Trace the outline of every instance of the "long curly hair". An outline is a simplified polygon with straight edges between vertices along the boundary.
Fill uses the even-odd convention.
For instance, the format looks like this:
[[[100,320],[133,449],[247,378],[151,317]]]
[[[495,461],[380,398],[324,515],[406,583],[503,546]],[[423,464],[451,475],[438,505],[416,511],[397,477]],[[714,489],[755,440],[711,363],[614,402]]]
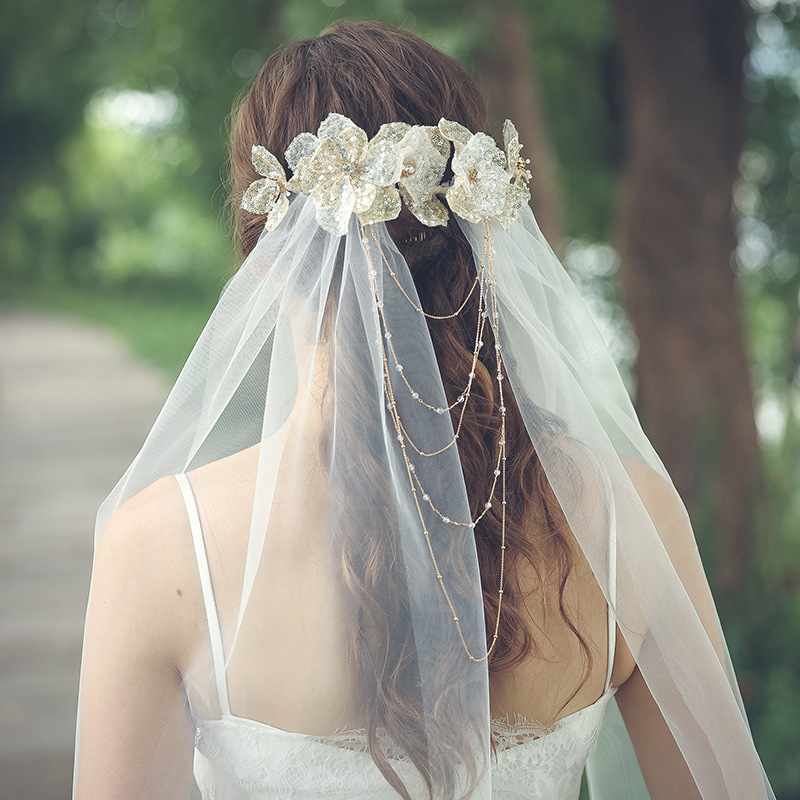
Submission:
[[[291,45],[271,56],[233,113],[230,152],[230,201],[237,209],[244,189],[257,177],[249,157],[252,144],[262,144],[286,165],[283,154],[294,136],[316,128],[330,112],[342,113],[373,137],[382,124],[397,121],[415,125],[436,125],[442,116],[477,132],[487,128],[486,107],[477,86],[458,62],[408,32],[373,22],[341,22],[323,31],[318,37]],[[481,768],[465,739],[446,720],[433,731],[423,715],[403,567],[398,561],[390,515],[379,514],[381,493],[390,493],[366,463],[336,473],[352,476],[346,488],[350,501],[362,494],[370,502],[349,504],[369,515],[358,527],[371,533],[367,542],[343,529],[340,536],[344,582],[355,607],[349,657],[360,683],[371,688],[361,707],[371,754],[378,768],[403,799],[411,797],[380,746],[378,733],[382,728],[416,766],[433,797],[433,787],[444,787],[440,794],[459,795],[453,762],[458,759],[478,779]],[[506,580],[498,641],[488,663],[490,675],[515,667],[538,650],[521,588],[515,580],[515,565],[525,559],[540,577],[539,586],[551,585],[555,574],[560,614],[585,654],[585,677],[591,668],[592,653],[564,605],[564,589],[574,562],[573,541],[563,514],[527,432],[512,390],[505,388],[507,459],[507,543]],[[386,225],[407,262],[423,305],[430,314],[451,313],[454,298],[466,296],[476,274],[471,248],[452,218],[446,227],[426,228],[404,209],[399,218]],[[473,514],[477,518],[491,487],[500,429],[493,374],[494,338],[486,325],[482,354],[457,446]],[[458,317],[444,321],[429,320],[429,329],[449,402],[456,400],[472,361],[477,294]],[[487,636],[494,630],[498,604],[501,522],[499,509],[491,508],[474,530],[483,591]],[[264,218],[237,210],[234,229],[243,256],[250,254],[263,230]],[[337,387],[347,386],[357,397],[365,377],[359,366],[359,343],[355,341],[347,375],[337,377]],[[564,435],[556,420],[542,420],[554,439]],[[455,691],[443,664],[442,691]],[[337,420],[337,426],[348,424],[363,430],[363,419]]]

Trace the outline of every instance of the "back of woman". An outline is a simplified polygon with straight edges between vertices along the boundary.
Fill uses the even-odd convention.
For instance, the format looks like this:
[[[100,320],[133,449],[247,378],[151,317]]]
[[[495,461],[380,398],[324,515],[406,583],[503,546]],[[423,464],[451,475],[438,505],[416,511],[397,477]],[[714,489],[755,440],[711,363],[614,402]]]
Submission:
[[[651,797],[771,797],[740,708],[717,618],[683,507],[639,425],[614,366],[576,291],[545,243],[527,207],[529,174],[513,125],[506,123],[502,151],[485,133],[485,105],[460,65],[408,33],[372,23],[342,23],[269,59],[235,114],[231,146],[232,187],[243,265],[225,291],[143,449],[101,511],[84,655],[76,798],[188,798],[192,774],[204,798],[577,798],[586,761],[593,750],[592,797],[624,797],[645,783]]]

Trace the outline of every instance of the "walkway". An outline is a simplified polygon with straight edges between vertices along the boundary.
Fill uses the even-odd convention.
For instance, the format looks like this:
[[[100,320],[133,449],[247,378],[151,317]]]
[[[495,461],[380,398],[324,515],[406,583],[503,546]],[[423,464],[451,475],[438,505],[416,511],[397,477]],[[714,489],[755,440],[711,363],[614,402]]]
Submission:
[[[72,756],[82,629],[90,571],[94,513],[135,454],[166,395],[167,387],[160,373],[136,360],[111,333],[69,319],[50,315],[2,310],[0,314],[0,800],[68,800],[71,793]]]

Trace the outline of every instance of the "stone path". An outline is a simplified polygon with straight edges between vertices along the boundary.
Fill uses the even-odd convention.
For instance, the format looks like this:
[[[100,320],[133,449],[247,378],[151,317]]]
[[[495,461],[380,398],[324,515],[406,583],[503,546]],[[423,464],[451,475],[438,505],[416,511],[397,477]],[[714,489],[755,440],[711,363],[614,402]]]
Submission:
[[[81,640],[90,571],[95,510],[136,453],[169,389],[160,373],[135,359],[112,334],[84,323],[51,315],[0,310],[0,800],[69,800]]]

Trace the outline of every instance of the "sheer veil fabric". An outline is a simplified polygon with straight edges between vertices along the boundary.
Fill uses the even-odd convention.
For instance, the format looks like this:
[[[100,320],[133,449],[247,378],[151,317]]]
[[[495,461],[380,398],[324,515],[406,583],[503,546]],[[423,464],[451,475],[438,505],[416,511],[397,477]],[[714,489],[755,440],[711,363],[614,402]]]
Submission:
[[[186,516],[174,509],[179,490],[173,476],[186,473],[199,508],[224,644],[224,663],[234,714],[320,736],[365,726],[358,709],[381,707],[374,677],[407,701],[412,739],[394,744],[418,750],[434,797],[491,798],[493,760],[487,662],[487,629],[472,520],[455,434],[461,402],[448,397],[410,269],[382,222],[362,229],[354,214],[345,235],[335,237],[318,226],[310,197],[293,196],[284,221],[262,237],[224,292],[140,452],[98,513],[98,548],[123,509],[145,507],[148,516],[147,553],[159,550],[186,595],[200,595]],[[502,354],[503,369],[552,490],[705,800],[773,798],[754,748],[715,609],[684,511],[636,416],[622,381],[586,306],[525,207],[507,231],[496,223],[458,222],[473,251],[478,287]],[[631,744],[615,712],[609,714],[588,768],[592,800],[631,797],[641,778]],[[186,758],[192,742],[173,741],[169,724],[133,714],[127,735],[152,743],[139,762],[141,790],[129,796],[173,797],[159,772]],[[192,716],[218,718],[214,655],[199,633],[180,675]],[[118,650],[134,661],[152,599],[132,594],[142,613]],[[647,486],[681,509],[672,525],[656,530]],[[380,654],[370,649],[369,631],[389,629],[398,652]],[[83,688],[99,674],[84,653]],[[381,673],[382,664],[403,664],[392,674]],[[354,613],[359,592],[370,601]],[[81,706],[83,720],[100,712]],[[500,488],[486,502],[500,503]],[[381,757],[394,765],[389,746]],[[403,428],[398,434],[392,403]]]

